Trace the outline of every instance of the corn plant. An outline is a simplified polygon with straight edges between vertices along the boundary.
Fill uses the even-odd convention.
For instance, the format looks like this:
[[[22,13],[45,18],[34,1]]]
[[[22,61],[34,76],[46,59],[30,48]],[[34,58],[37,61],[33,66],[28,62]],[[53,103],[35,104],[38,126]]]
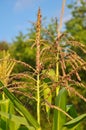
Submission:
[[[24,117],[20,116],[16,116],[16,113],[14,109],[14,106],[10,100],[6,98],[6,96],[4,92],[2,92],[1,96],[2,96],[0,100],[0,116],[1,114],[0,123],[0,128],[3,130],[7,130],[11,129],[10,130],[14,129],[15,130],[20,129],[18,128],[22,125],[25,125],[29,130],[29,128],[33,130],[35,129],[32,127],[30,127],[30,126]],[[7,52],[3,51],[2,53],[2,57],[0,65],[0,81],[2,82],[0,86],[1,87],[0,89],[2,89],[2,85],[3,86],[5,85],[7,87],[11,86],[11,84],[9,84],[10,78],[11,73],[14,67],[15,63],[14,61],[10,60],[10,54]],[[3,85],[2,84],[3,82]],[[31,121],[31,118],[30,119]]]
[[[2,54],[2,58],[0,62],[0,79],[3,83],[3,84],[7,86],[9,81],[9,78],[15,64],[16,63],[12,61],[12,62],[9,61],[10,55],[8,52],[3,51]],[[12,104],[9,99],[8,100],[3,92],[1,93],[0,104],[0,111],[1,115],[0,113],[1,116],[0,123],[1,121],[0,125],[1,123],[0,127],[4,129],[8,129],[8,124],[11,128],[11,123],[9,120],[9,124],[7,118],[4,117],[2,113],[6,112],[4,113],[8,114],[8,111],[10,113],[14,113],[14,108]]]
[[[4,93],[11,101],[15,107],[16,110],[20,116],[17,115],[17,116],[12,113],[6,113],[1,111],[0,114],[2,116],[15,124],[15,130],[19,129],[21,130],[21,125],[25,126],[23,129],[27,128],[29,130],[39,130],[43,129],[42,126],[41,118],[43,110],[43,108],[47,116],[46,117],[50,123],[51,124],[51,128],[49,129],[56,130],[80,130],[80,122],[84,119],[86,118],[86,113],[79,116],[78,116],[76,111],[74,107],[71,105],[67,105],[67,97],[72,95],[72,93],[74,94],[86,102],[86,98],[81,94],[78,91],[77,87],[79,87],[85,89],[86,87],[81,81],[80,74],[79,76],[79,71],[83,69],[85,72],[86,70],[86,61],[83,60],[72,48],[73,46],[76,47],[78,46],[86,55],[85,47],[71,38],[71,42],[68,38],[68,34],[61,34],[58,30],[58,34],[56,37],[53,42],[47,41],[48,40],[42,38],[41,35],[42,28],[41,25],[41,12],[39,8],[38,12],[36,26],[36,37],[35,42],[33,46],[34,48],[36,45],[36,67],[34,68],[27,64],[21,61],[18,61],[14,59],[12,59],[8,60],[14,63],[22,64],[23,66],[27,67],[29,72],[20,73],[16,74],[12,74],[11,73],[9,81],[13,84],[7,88],[8,85],[1,78],[0,86]],[[23,105],[15,95],[15,94],[22,95],[28,98],[32,102],[34,99],[34,103],[36,107],[36,110],[34,107],[34,111],[35,115],[31,114],[29,110]],[[16,125],[16,121],[14,120],[19,120],[18,125],[17,127]],[[51,112],[52,110],[50,109],[53,109],[53,116]],[[52,122],[51,118],[53,118]]]

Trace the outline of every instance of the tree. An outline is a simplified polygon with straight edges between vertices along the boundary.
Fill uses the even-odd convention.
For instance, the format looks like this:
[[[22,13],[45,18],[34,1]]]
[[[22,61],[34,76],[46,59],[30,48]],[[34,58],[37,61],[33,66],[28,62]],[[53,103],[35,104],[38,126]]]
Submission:
[[[72,9],[71,10],[72,18],[68,21],[66,23],[66,29],[69,35],[70,33],[74,38],[74,40],[76,40],[80,42],[81,44],[82,42],[82,46],[83,44],[86,49],[86,1],[84,0],[78,0],[80,1],[76,1],[72,4],[68,5],[68,8]],[[79,47],[75,48],[77,47],[73,47],[73,50],[77,51],[75,52],[78,53],[85,61],[86,59],[86,51],[84,54],[83,52]],[[85,79],[85,74],[83,74],[85,73],[81,74],[84,80],[85,80],[84,77]]]
[[[78,47],[72,47],[72,48],[76,53],[80,55],[80,57],[86,61],[86,51],[84,54],[83,52],[79,47],[80,42],[81,44],[85,49],[86,47],[86,1],[84,0],[78,0],[80,1],[76,1],[72,4],[67,6],[69,7],[68,8],[72,9],[71,10],[72,18],[68,21],[66,23],[66,29],[69,35],[70,33],[71,37],[72,35],[74,39],[71,40],[71,41],[73,40],[73,42],[76,42],[76,46]],[[79,112],[80,114],[82,110],[84,113],[86,109],[86,104],[84,108],[82,107],[84,103],[83,102],[82,100],[78,100],[77,102],[76,100],[76,105],[77,109]],[[85,83],[86,83],[85,74],[86,76],[86,71],[83,72],[82,70],[80,73],[81,77],[84,82]],[[86,92],[86,90],[83,91],[82,89],[82,92],[84,96]],[[80,92],[81,90],[79,90],[79,87],[78,89]],[[76,39],[77,41],[77,42],[75,41]],[[85,124],[86,126],[86,123]]]
[[[75,39],[85,44],[86,46],[86,1],[84,0],[79,0],[81,1],[77,1],[70,5],[67,6],[72,10],[71,14],[72,12],[72,18],[68,21],[66,22],[66,26],[67,32],[71,34]]]
[[[16,35],[16,37],[12,44],[10,48],[10,52],[13,57],[17,60],[22,61],[29,64],[33,66],[35,65],[35,49],[31,49],[31,43],[26,40],[26,35],[23,35],[23,33],[21,31],[17,37]],[[16,66],[18,67],[16,68],[18,72],[20,69],[20,71],[24,71],[25,70],[21,67]]]

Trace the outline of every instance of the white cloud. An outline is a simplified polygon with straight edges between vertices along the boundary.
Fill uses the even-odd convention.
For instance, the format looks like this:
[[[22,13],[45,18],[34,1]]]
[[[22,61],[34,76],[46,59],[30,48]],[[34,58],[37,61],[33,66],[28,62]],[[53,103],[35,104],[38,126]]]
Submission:
[[[35,1],[33,0],[16,0],[16,2],[14,8],[16,11],[24,9],[33,5],[31,4]]]

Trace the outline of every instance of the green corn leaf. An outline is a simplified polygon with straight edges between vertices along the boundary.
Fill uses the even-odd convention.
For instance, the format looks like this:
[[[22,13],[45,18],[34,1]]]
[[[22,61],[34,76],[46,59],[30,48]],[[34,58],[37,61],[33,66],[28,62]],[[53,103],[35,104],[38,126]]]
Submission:
[[[77,117],[77,113],[76,110],[73,105],[66,105],[66,110],[71,117],[76,118]]]
[[[1,111],[8,113],[9,105],[9,99],[3,99],[5,100],[0,100]]]
[[[17,109],[21,112],[22,112],[22,113],[25,117],[28,122],[37,129],[40,127],[36,120],[34,118],[29,112],[28,110],[27,112],[27,110],[17,98],[5,87],[3,87],[3,90],[6,95],[12,102]]]
[[[83,120],[86,118],[86,114],[83,114],[79,116],[64,124],[65,127],[69,129],[67,130],[75,130],[76,129],[78,124]]]
[[[66,115],[63,113],[55,109],[54,112],[53,126],[53,129],[51,130],[62,130],[64,123],[65,125],[66,119]],[[60,93],[56,96],[55,105],[65,111],[66,111],[66,104],[67,90],[64,88],[63,88],[58,92]]]
[[[20,124],[16,122],[14,122],[10,120],[8,120],[9,126],[9,130],[18,130],[20,126]]]
[[[9,130],[13,130],[13,128],[14,128],[14,130],[17,130],[19,128],[20,124],[17,123],[17,122],[13,122],[13,121],[11,121],[10,119],[8,119],[8,126],[9,126]],[[14,106],[13,103],[9,100],[9,110],[8,113],[9,115],[14,115],[15,114],[15,109],[14,109]],[[13,127],[14,126],[14,127]]]
[[[51,79],[55,81],[56,79],[55,71],[53,69],[49,69],[47,73],[48,75],[48,77],[49,75]]]
[[[43,94],[44,92],[44,99],[46,99],[51,105],[52,97],[51,91],[49,87],[45,82],[43,85],[44,89]],[[45,108],[46,106],[46,111],[49,119],[50,111],[50,107],[46,105]]]
[[[20,116],[16,116],[12,114],[8,114],[4,112],[0,111],[0,115],[11,121],[12,125],[12,129],[16,127],[16,129],[18,129],[20,125],[24,125],[31,130],[34,130],[34,128],[30,126],[25,118]]]
[[[4,86],[2,82],[0,80],[0,87],[3,87]]]
[[[73,105],[67,105],[66,108],[68,110],[66,110],[71,117],[76,118],[78,116],[75,108]],[[81,130],[81,125],[82,124],[78,123],[76,129],[77,130]]]
[[[9,109],[9,101],[11,100],[7,99],[3,99],[1,100],[0,101],[0,107],[2,112],[8,113]],[[0,123],[0,127],[4,129],[8,129],[8,122],[6,118],[1,115],[0,119],[1,119]]]

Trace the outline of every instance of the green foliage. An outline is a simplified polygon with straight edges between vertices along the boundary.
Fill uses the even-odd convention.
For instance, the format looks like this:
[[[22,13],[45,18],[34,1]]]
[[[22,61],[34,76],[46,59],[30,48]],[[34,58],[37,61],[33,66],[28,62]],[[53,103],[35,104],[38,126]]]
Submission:
[[[76,111],[73,105],[67,105],[66,108],[68,110],[66,110],[69,114],[70,116],[74,118],[78,116]]]
[[[66,115],[60,111],[59,111],[55,109],[54,111],[54,115],[53,126],[53,130],[62,130],[64,123],[65,125],[66,119]],[[67,96],[67,91],[64,87],[63,89],[61,89],[56,97],[55,102],[55,106],[59,107],[60,108],[64,111],[66,111],[66,102],[67,98],[66,100]]]
[[[20,125],[25,125],[26,127],[31,129],[31,127],[28,124],[25,118],[20,116],[16,116],[17,115],[9,114],[9,113],[5,113],[5,112],[0,111],[0,115],[3,116],[4,118],[7,119],[10,125],[9,128],[11,130],[14,129],[14,130],[17,130],[20,127]],[[7,130],[4,125],[4,130]],[[32,127],[33,128],[33,127]],[[32,130],[33,130],[33,129]]]
[[[10,50],[11,56],[17,60],[23,61],[33,66],[35,66],[35,49],[31,49],[32,43],[31,41],[26,40],[26,36],[24,35],[20,32],[19,34],[15,39],[10,47]],[[23,72],[24,71],[24,67],[23,66],[19,67],[18,64],[15,70],[17,72],[18,71],[19,73],[19,71]]]
[[[73,119],[65,124],[63,125],[65,126],[69,129],[67,130],[73,130],[77,129],[77,127],[82,120],[86,118],[86,114],[83,114]]]
[[[86,2],[84,0],[80,0],[78,3],[78,1],[73,3],[74,4],[69,5],[68,8],[69,6],[72,11],[72,18],[67,22],[66,23],[66,28],[68,33],[72,35],[75,39],[85,44],[86,44],[86,35],[85,37],[86,31]]]
[[[5,97],[4,93],[1,93],[0,104],[0,110],[1,114],[0,115],[1,115],[0,122],[0,128],[2,128],[4,130],[9,130],[10,127],[10,130],[12,130],[12,124],[11,126],[12,122],[10,120],[5,117],[4,116],[2,113],[9,114],[7,113],[12,114],[14,114],[14,108],[13,104],[11,104],[10,100]],[[8,52],[2,51],[1,53],[2,59],[0,65],[0,79],[7,87],[8,84],[10,75],[14,67],[15,63],[12,61],[10,61],[10,54]],[[0,85],[0,89],[2,86],[2,82]],[[18,125],[14,126],[17,127],[17,126]]]
[[[66,22],[66,29],[69,35],[70,33],[70,35],[74,37],[69,39],[72,41],[73,39],[74,43],[76,39],[78,42],[76,44],[78,45],[76,48],[75,46],[71,48],[81,57],[86,61],[86,52],[84,54],[82,50],[82,49],[79,48],[79,44],[80,41],[83,47],[83,44],[86,51],[86,1],[85,0],[81,0],[79,1],[75,1],[67,7],[71,10],[72,18]],[[84,113],[86,110],[86,104],[85,107],[79,107],[77,106],[81,106],[83,105],[83,101],[79,100],[80,99],[76,100],[74,96],[73,101],[73,103],[76,104],[77,109],[79,112],[80,114],[83,110]],[[86,72],[81,71],[80,74],[81,77],[84,83],[86,84],[86,80],[85,78]],[[85,97],[86,94],[86,90],[80,90],[78,87],[78,91],[81,91]]]
[[[52,103],[52,97],[51,90],[47,84],[48,83],[43,83],[43,87],[44,99],[48,100],[47,101],[47,102]],[[49,119],[50,113],[50,107],[45,104],[45,106],[47,114],[48,119]],[[49,92],[50,94],[48,97]]]
[[[67,90],[64,88],[63,88],[58,92],[60,93],[56,96],[55,105],[56,106],[54,112],[53,128],[53,130],[61,130],[59,129],[64,130],[81,130],[80,124],[82,120],[84,120],[86,118],[86,114],[83,114],[79,116],[77,116],[77,113],[74,107],[72,106],[74,105],[67,105],[67,109],[68,113],[66,114],[69,114],[71,118],[71,119],[72,120],[67,122],[67,117],[66,116],[68,115],[65,114],[66,110],[66,106],[67,102],[66,103],[67,97]],[[61,108],[61,112],[60,110],[56,110],[59,109]],[[57,109],[56,108],[57,106]]]
[[[69,115],[74,118],[78,117],[77,111],[76,110],[74,106],[75,105],[67,105],[66,108],[68,110],[66,110]],[[81,123],[77,123],[77,125],[76,130],[81,130]]]
[[[22,113],[25,117],[28,122],[31,122],[29,123],[37,129],[39,128],[39,125],[34,118],[27,110],[15,96],[11,93],[10,92],[7,88],[4,87],[3,90],[4,92],[8,97],[11,101],[12,103],[13,101],[13,103],[17,109],[21,112],[22,112]]]

